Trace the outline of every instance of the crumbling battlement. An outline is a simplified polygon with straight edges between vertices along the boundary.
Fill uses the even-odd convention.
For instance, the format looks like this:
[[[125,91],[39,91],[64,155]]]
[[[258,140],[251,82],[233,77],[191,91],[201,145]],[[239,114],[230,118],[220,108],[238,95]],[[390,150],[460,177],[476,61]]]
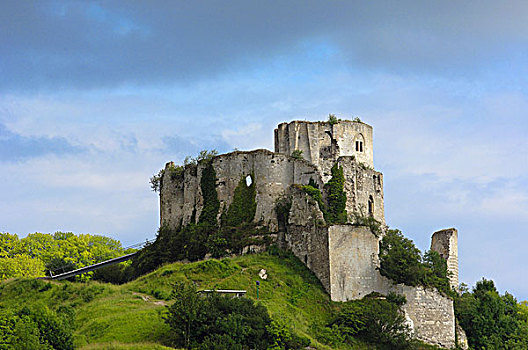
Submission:
[[[281,123],[275,130],[275,152],[290,155],[296,150],[302,151],[302,156],[320,169],[322,178],[326,183],[330,177],[330,170],[336,160],[342,156],[354,156],[357,161],[364,164],[370,168],[374,168],[373,157],[373,134],[371,126],[358,121],[354,121],[342,120],[337,123],[321,122],[293,121],[289,123]]]

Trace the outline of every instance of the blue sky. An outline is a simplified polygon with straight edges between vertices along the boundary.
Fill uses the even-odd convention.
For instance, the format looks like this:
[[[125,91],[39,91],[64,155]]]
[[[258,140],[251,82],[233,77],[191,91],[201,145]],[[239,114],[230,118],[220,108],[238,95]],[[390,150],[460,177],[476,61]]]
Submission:
[[[0,231],[16,233],[67,231],[104,234],[120,239],[125,245],[153,237],[158,225],[158,196],[151,191],[147,180],[170,160],[178,162],[202,149],[231,150],[235,149],[273,148],[273,129],[278,123],[295,119],[325,120],[330,112],[342,118],[359,117],[374,127],[376,168],[384,173],[386,219],[390,226],[399,228],[423,250],[429,247],[430,236],[435,230],[453,226],[459,229],[460,280],[472,285],[483,276],[495,280],[500,290],[513,292],[519,299],[528,299],[526,248],[528,244],[528,31],[526,2],[395,1],[272,1],[239,1],[160,1],[138,2],[106,1],[3,1],[0,5],[0,187]]]

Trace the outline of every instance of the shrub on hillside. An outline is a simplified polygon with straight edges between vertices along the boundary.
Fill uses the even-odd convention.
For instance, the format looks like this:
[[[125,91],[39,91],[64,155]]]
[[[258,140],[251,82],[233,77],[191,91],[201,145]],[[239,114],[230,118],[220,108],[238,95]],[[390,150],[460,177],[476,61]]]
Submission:
[[[50,310],[44,306],[37,306],[32,308],[25,307],[17,311],[9,309],[0,309],[0,349],[16,349],[24,350],[28,349],[43,350],[69,350],[73,349],[73,338],[72,334],[73,314],[66,311],[60,315]]]
[[[200,295],[192,284],[178,283],[174,286],[173,295],[174,303],[168,307],[168,313],[165,319],[173,331],[174,336],[173,345],[189,349],[193,348],[204,349],[266,349],[270,343],[270,336],[267,329],[271,321],[264,306],[255,304],[252,300],[245,298],[232,298],[215,294],[209,295]]]

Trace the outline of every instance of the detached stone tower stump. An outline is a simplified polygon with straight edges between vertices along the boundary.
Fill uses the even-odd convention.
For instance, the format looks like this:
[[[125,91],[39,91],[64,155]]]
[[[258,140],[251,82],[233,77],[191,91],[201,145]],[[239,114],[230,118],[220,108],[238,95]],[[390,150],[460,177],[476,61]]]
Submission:
[[[441,257],[447,261],[447,268],[451,287],[458,291],[459,278],[458,280],[458,231],[454,228],[450,228],[435,232],[432,236],[431,245],[431,249],[439,253]]]

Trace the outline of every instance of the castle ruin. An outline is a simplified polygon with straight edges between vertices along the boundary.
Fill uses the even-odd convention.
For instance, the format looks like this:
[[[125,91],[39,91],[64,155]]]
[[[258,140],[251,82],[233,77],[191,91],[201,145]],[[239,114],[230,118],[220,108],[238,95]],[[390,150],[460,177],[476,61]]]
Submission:
[[[403,309],[416,337],[427,343],[448,348],[455,347],[455,318],[452,300],[444,296],[434,289],[396,284],[379,273],[379,242],[381,238],[370,229],[355,222],[356,218],[372,218],[385,225],[384,210],[383,175],[374,169],[373,154],[373,132],[372,127],[358,120],[340,121],[334,123],[298,121],[280,124],[275,131],[275,151],[260,149],[247,152],[237,151],[216,156],[211,161],[216,174],[216,190],[220,204],[218,217],[230,207],[237,184],[244,178],[256,188],[256,210],[254,221],[274,232],[274,238],[277,244],[291,251],[317,276],[333,301],[345,301],[359,299],[373,292],[377,292],[385,295],[391,292],[405,295],[407,301]],[[204,202],[199,181],[206,165],[200,163],[195,167],[185,167],[180,177],[168,176],[173,163],[167,163],[160,185],[160,215],[161,225],[176,229],[191,222],[200,216]],[[336,225],[326,224],[323,213],[317,202],[300,187],[312,183],[321,190],[331,177],[331,168],[336,164],[342,169],[345,180],[347,223]],[[454,228],[433,233],[431,249],[439,252],[447,261],[451,286],[456,287],[458,283],[457,232]],[[280,198],[289,198],[291,204],[286,222],[281,223],[275,209]]]

